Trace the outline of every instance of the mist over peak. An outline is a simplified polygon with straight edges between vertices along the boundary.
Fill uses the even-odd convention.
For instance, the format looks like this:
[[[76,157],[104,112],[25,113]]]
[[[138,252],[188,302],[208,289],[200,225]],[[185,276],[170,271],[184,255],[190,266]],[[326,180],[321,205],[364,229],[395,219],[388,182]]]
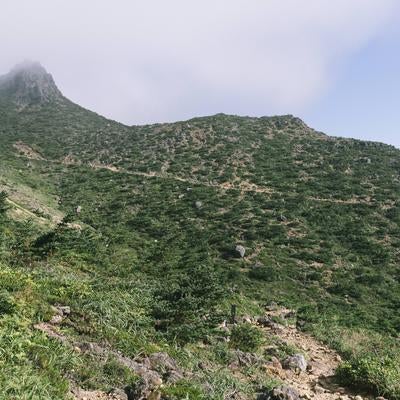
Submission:
[[[63,97],[52,76],[39,62],[26,60],[14,66],[9,73],[0,78],[0,95],[9,99],[19,106],[24,106],[47,103],[59,99]]]

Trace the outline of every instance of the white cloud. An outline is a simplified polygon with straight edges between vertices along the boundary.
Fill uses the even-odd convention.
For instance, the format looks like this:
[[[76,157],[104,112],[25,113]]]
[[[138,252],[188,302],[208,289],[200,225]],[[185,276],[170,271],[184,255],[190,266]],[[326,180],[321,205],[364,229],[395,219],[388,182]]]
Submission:
[[[201,1],[179,0],[87,0],[83,1],[75,0],[2,0],[0,19],[0,36],[3,40],[0,68],[3,72],[25,57],[40,60],[53,74],[61,89],[73,100],[108,116],[131,123],[180,119],[196,115],[223,112],[243,114],[267,114],[297,112],[315,102],[331,83],[337,70],[350,54],[358,50],[382,30],[391,19],[396,5],[396,0],[205,0]]]

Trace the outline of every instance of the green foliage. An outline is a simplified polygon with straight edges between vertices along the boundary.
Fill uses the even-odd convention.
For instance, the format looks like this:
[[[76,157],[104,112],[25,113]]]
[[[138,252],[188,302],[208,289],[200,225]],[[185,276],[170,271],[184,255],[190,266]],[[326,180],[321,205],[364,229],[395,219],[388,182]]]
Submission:
[[[258,350],[261,345],[263,341],[263,334],[259,328],[248,323],[243,324],[235,325],[232,329],[230,337],[230,343],[231,347],[247,352],[253,352]]]
[[[195,385],[191,382],[186,380],[181,380],[171,386],[166,387],[162,391],[163,398],[167,400],[204,400],[207,398],[199,387]]]
[[[217,312],[217,307],[224,295],[222,284],[220,279],[210,265],[197,265],[188,268],[177,276],[173,276],[164,282],[156,296],[156,302],[153,313],[155,317],[160,321],[159,328],[169,336],[183,342],[193,341],[204,337],[215,324],[220,316]]]
[[[13,299],[7,291],[4,291],[0,292],[0,316],[4,315],[5,314],[12,314],[15,310],[16,305]]]
[[[251,398],[256,390],[250,380],[238,380],[227,367],[234,353],[227,343],[218,343],[217,322],[228,313],[230,303],[239,304],[239,312],[256,314],[258,307],[273,300],[299,310],[299,320],[305,328],[340,350],[349,363],[343,366],[341,376],[350,383],[366,385],[395,399],[400,397],[396,387],[397,371],[383,350],[399,348],[395,338],[400,330],[399,304],[400,220],[398,173],[400,166],[399,151],[391,146],[338,138],[329,138],[307,127],[301,120],[291,116],[253,118],[219,115],[175,123],[127,127],[89,112],[61,97],[58,102],[19,109],[0,95],[0,184],[9,194],[0,193],[0,347],[5,349],[5,362],[1,365],[0,398],[66,398],[68,377],[74,369],[74,378],[82,387],[107,389],[112,385],[129,385],[134,378],[113,359],[103,360],[70,353],[68,347],[42,336],[31,327],[48,318],[51,304],[66,304],[74,310],[59,329],[67,336],[79,340],[104,343],[130,357],[167,349],[174,352],[194,370],[193,381],[165,387],[166,396],[202,398],[200,387],[207,387],[207,399],[223,399],[233,388]],[[259,345],[259,332],[242,324],[232,331],[231,345],[244,351],[255,351]],[[346,333],[366,329],[368,338],[378,333],[383,340],[369,347],[380,350],[379,355],[366,355],[365,346],[357,352],[348,350],[360,346],[365,337],[346,345]],[[270,338],[280,358],[295,351],[274,338]],[[234,258],[234,247],[240,242],[246,249],[245,258]],[[14,148],[18,142],[40,157],[28,159],[23,150]],[[263,373],[253,377],[260,386],[267,379]],[[207,370],[194,369],[203,360]]]
[[[379,356],[372,354],[363,354],[349,360],[342,364],[337,372],[339,379],[345,384],[355,386],[365,390],[372,390],[380,395],[389,396],[397,399],[400,395],[400,371],[399,360],[391,355]]]
[[[8,207],[6,203],[7,195],[7,193],[3,191],[1,191],[0,194],[0,217],[5,215],[6,211],[7,211]]]

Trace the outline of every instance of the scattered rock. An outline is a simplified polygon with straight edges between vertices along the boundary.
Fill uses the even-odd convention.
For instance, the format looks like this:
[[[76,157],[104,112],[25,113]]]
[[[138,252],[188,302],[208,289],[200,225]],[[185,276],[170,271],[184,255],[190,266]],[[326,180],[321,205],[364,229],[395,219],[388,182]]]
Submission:
[[[313,389],[314,393],[319,394],[321,394],[325,393],[325,389],[318,385],[315,385]]]
[[[179,367],[174,359],[165,352],[152,353],[148,358],[143,360],[144,365],[146,365],[149,370],[153,370],[162,375],[164,379],[170,382],[176,382],[184,377],[183,373]]]
[[[258,324],[264,327],[272,327],[274,324],[270,317],[266,316],[262,316],[257,318],[257,324]]]
[[[115,388],[116,389],[112,389],[108,394],[112,397],[110,398],[121,400],[128,400],[128,396],[125,391],[121,389]]]
[[[201,201],[197,201],[195,202],[195,206],[197,209],[201,209],[203,207],[203,203]]]
[[[63,315],[70,315],[71,311],[70,307],[68,306],[58,306],[57,308],[62,314]]]
[[[76,213],[79,214],[81,213],[82,209],[81,205],[80,207],[79,205],[76,209]]]
[[[235,355],[240,366],[246,366],[246,367],[257,364],[258,364],[264,361],[253,353],[249,353],[238,350],[235,350]]]
[[[51,318],[49,322],[52,324],[56,325],[61,323],[63,320],[63,316],[58,314],[55,315]]]
[[[358,395],[354,397],[354,400],[363,400],[362,396]]]
[[[287,310],[283,311],[280,315],[280,316],[282,319],[286,319],[295,318],[296,316],[296,312],[293,310]]]
[[[302,354],[296,354],[292,356],[291,356],[284,360],[283,365],[284,368],[293,370],[296,372],[305,372],[307,369],[307,362],[305,358]]]
[[[294,388],[287,385],[282,385],[275,388],[267,394],[267,396],[259,398],[261,400],[294,400],[299,400],[300,398],[299,392]]]
[[[164,352],[157,352],[159,353],[154,353],[149,356],[148,359],[150,363],[151,368],[158,371],[164,372],[170,370],[177,370],[179,369],[177,364],[175,360],[166,353]]]
[[[346,389],[342,387],[338,387],[335,389],[337,393],[341,394],[345,394],[346,393]]]
[[[60,307],[52,306],[51,305],[51,310],[53,314],[60,315],[62,315],[62,311],[58,308]]]
[[[245,323],[252,323],[254,322],[253,318],[250,318],[252,317],[248,315],[244,315],[242,318],[242,322]]]
[[[55,325],[59,324],[63,321],[64,317],[69,315],[71,312],[70,307],[68,306],[52,306],[51,309],[54,314],[50,320],[50,324],[54,324]]]
[[[235,250],[239,255],[242,259],[244,257],[245,253],[245,248],[241,245],[236,245]]]
[[[271,359],[271,364],[275,367],[273,368],[281,369],[283,368],[281,363],[277,357],[273,356]]]

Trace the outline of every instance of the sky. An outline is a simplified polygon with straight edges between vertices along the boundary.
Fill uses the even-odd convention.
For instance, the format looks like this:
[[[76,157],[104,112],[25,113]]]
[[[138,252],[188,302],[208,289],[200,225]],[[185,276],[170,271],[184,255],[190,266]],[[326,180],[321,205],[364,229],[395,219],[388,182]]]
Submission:
[[[284,114],[292,114],[300,117],[313,128],[337,136],[346,136],[384,142],[400,147],[397,118],[400,101],[400,3],[396,0],[166,0],[2,0],[0,16],[0,74],[4,73],[23,60],[39,61],[53,76],[62,92],[73,101],[110,118],[129,124],[173,121],[218,113],[258,116]]]

